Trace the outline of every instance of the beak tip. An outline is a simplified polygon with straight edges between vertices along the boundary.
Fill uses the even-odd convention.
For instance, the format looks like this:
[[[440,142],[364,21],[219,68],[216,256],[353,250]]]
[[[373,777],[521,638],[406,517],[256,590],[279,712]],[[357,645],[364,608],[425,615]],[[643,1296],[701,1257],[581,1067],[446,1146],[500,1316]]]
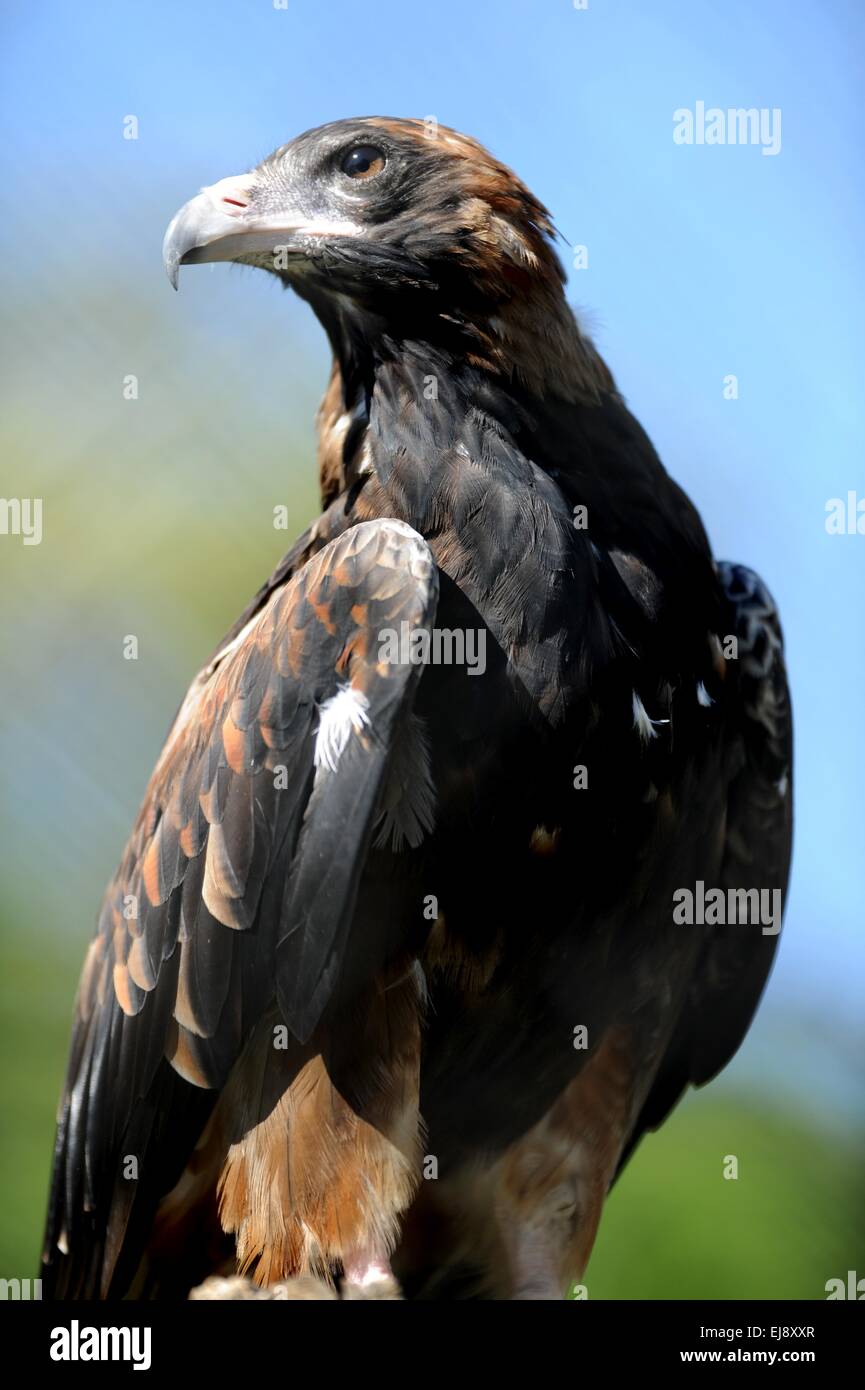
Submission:
[[[169,244],[169,236],[167,235],[164,242],[162,256],[164,269],[172,288],[176,291],[178,286],[180,262],[181,258],[176,249]]]
[[[180,213],[170,223],[163,239],[162,248],[162,258],[165,271],[172,288],[176,291],[178,286],[180,268],[186,248],[186,244],[179,232]]]
[[[248,208],[250,176],[230,178],[203,190],[180,208],[170,222],[164,236],[162,248],[163,262],[168,279],[174,291],[178,289],[180,267],[186,264],[235,259],[238,230],[237,213]]]

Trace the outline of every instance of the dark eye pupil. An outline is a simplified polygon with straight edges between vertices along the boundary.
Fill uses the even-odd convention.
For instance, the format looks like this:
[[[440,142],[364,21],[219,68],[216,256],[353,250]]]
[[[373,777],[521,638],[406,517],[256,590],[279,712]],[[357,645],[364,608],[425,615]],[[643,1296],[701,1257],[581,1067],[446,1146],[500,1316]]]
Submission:
[[[343,172],[350,177],[367,177],[378,172],[384,166],[384,156],[379,148],[372,146],[361,146],[353,148],[343,159],[341,167]]]

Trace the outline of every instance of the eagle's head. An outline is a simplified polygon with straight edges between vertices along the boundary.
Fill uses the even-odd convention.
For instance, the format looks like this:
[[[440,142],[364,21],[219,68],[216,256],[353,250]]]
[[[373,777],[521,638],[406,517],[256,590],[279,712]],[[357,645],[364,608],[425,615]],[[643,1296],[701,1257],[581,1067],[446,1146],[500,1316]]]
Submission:
[[[305,295],[338,294],[385,316],[414,292],[443,301],[450,312],[477,312],[543,285],[547,291],[561,291],[562,271],[552,246],[553,229],[545,208],[512,173],[474,140],[431,122],[374,117],[334,122],[307,132],[277,150],[249,173],[225,178],[206,188],[181,209],[170,224],[164,243],[165,266],[175,287],[180,265],[226,260],[259,266],[281,277]]]
[[[609,384],[608,372],[578,329],[564,296],[564,274],[553,245],[554,231],[548,212],[513,172],[472,139],[431,121],[369,117],[334,122],[307,132],[275,151],[249,173],[225,178],[202,190],[175,215],[165,236],[163,259],[175,287],[181,265],[225,260],[261,267],[279,277],[312,305],[327,330],[344,377],[354,374],[358,352],[387,353],[395,343],[420,342],[528,385],[537,393],[569,397],[590,394]]]

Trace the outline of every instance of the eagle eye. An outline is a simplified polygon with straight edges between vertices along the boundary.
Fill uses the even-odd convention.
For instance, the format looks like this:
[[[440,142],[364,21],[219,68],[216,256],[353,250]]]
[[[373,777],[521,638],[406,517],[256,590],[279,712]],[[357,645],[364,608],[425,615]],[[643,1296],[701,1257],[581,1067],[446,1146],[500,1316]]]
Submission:
[[[372,178],[382,171],[386,162],[384,153],[377,147],[370,145],[362,145],[351,148],[343,158],[340,167],[342,172],[352,179],[365,180]]]

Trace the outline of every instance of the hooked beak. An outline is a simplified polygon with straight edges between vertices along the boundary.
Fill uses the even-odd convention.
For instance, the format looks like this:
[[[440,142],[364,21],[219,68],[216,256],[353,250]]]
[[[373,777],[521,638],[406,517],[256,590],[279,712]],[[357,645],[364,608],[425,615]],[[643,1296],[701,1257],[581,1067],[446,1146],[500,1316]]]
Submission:
[[[249,216],[251,196],[255,186],[255,174],[227,177],[204,189],[182,207],[170,222],[163,241],[163,262],[172,287],[177,289],[180,265],[234,259],[240,255],[273,248],[273,235]]]
[[[355,224],[309,219],[292,210],[263,212],[256,204],[256,193],[260,191],[257,170],[249,173],[225,178],[205,188],[181,208],[169,224],[163,243],[163,261],[171,285],[177,290],[180,266],[217,261],[250,261],[278,272],[285,271],[288,258],[306,258],[314,256],[323,238],[356,236],[360,230]],[[281,252],[285,259],[279,265],[276,258]]]

